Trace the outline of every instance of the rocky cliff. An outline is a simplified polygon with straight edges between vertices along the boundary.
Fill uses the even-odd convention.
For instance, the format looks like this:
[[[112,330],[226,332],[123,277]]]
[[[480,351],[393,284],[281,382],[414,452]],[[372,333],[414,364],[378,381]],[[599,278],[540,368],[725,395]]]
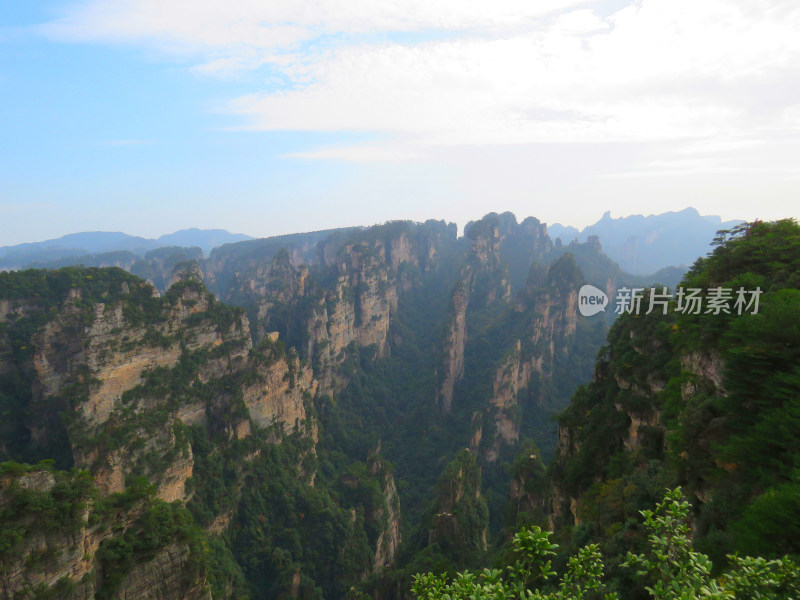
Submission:
[[[195,279],[175,283],[163,300],[141,282],[123,282],[113,301],[86,303],[80,287],[70,291],[60,313],[37,331],[31,342],[33,374],[31,408],[46,413],[59,406],[69,424],[66,431],[75,465],[93,472],[96,485],[106,493],[123,491],[127,477],[145,475],[156,485],[163,500],[185,499],[184,481],[192,475],[192,453],[180,432],[180,426],[207,422],[207,415],[235,412],[234,400],[219,388],[224,380],[241,378],[245,372],[253,382],[242,386],[242,396],[251,421],[261,427],[278,420],[291,429],[304,420],[303,391],[313,393],[314,386],[309,369],[300,369],[295,358],[255,360],[249,356],[252,346],[247,319],[242,313],[218,304]],[[51,413],[43,426],[31,422],[29,429],[33,441],[53,435],[46,424],[59,420]],[[134,284],[144,297],[141,304],[127,299]],[[284,380],[284,374],[290,370],[296,375],[289,381]],[[249,422],[232,427],[249,431]],[[59,404],[70,394],[68,405]],[[268,354],[276,349],[260,349]]]
[[[438,544],[446,554],[453,556],[461,565],[472,563],[479,554],[487,549],[488,509],[481,493],[481,480],[480,471],[472,454],[465,450],[455,459],[448,464],[439,481],[436,506],[431,518],[428,534],[428,544]]]
[[[74,597],[92,597],[94,588],[87,575],[108,579],[107,568],[89,558],[108,540],[116,539],[143,516],[141,505],[115,515],[114,526],[95,524],[97,502],[106,507],[109,498],[124,497],[142,476],[151,482],[154,498],[143,503],[185,501],[192,497],[188,484],[197,490],[190,426],[239,441],[260,431],[274,431],[266,441],[295,431],[313,440],[316,430],[306,410],[317,386],[309,368],[275,339],[268,339],[254,349],[244,311],[220,305],[195,278],[182,278],[161,298],[149,284],[116,270],[78,269],[59,272],[29,272],[11,275],[3,289],[2,322],[3,388],[17,387],[19,393],[3,402],[13,402],[15,419],[4,427],[2,448],[6,457],[31,459],[57,456],[61,465],[86,470],[92,490],[68,533],[54,526],[44,532],[28,532],[27,515],[16,491],[36,487],[32,493],[45,499],[62,492],[57,475],[37,471],[3,481],[24,529],[10,548],[49,557],[37,563],[11,563],[4,566],[6,597],[40,586],[51,587],[81,580]],[[171,540],[148,554],[147,560],[132,559],[125,564],[125,576],[114,584],[118,598],[208,598],[208,588],[186,574],[197,566],[186,546]]]
[[[444,413],[450,413],[455,385],[464,376],[464,356],[466,341],[466,314],[468,306],[468,291],[461,281],[453,291],[452,300],[452,308],[447,325],[444,343],[443,377],[437,392],[437,403]]]
[[[589,369],[591,352],[599,346],[599,335],[602,331],[602,323],[581,322],[577,310],[577,290],[583,281],[583,277],[573,258],[566,254],[545,268],[533,263],[527,287],[519,292],[514,299],[503,306],[487,309],[472,318],[476,324],[491,319],[492,327],[472,333],[477,339],[474,346],[466,345],[466,356],[476,363],[475,354],[479,353],[482,370],[495,353],[494,365],[489,374],[489,385],[481,384],[486,391],[482,394],[472,393],[474,406],[471,448],[478,451],[485,462],[492,463],[499,459],[502,448],[513,448],[520,437],[523,423],[534,414],[545,414],[561,408],[567,400],[560,386],[559,376],[569,380],[581,378]],[[445,366],[452,368],[460,363],[445,354]],[[448,397],[440,392],[440,398]]]
[[[372,568],[372,574],[379,573],[383,570],[394,565],[401,540],[401,520],[400,499],[392,472],[385,460],[380,455],[380,446],[376,452],[372,453],[368,462],[369,473],[377,479],[381,493],[382,502],[377,505],[368,518],[379,526],[379,533],[375,545],[375,550]]]
[[[666,315],[659,311],[621,317],[609,333],[607,345],[597,362],[592,383],[580,388],[559,420],[559,446],[549,473],[550,524],[563,531],[582,525],[585,535],[609,544],[638,542],[635,532],[625,531],[624,523],[646,504],[655,500],[664,487],[682,485],[693,503],[693,530],[698,546],[719,561],[732,551],[786,553],[797,547],[788,532],[793,526],[784,511],[795,505],[798,491],[789,474],[797,449],[785,426],[796,421],[793,416],[800,383],[794,373],[794,341],[798,334],[792,312],[798,305],[798,280],[785,269],[800,241],[796,223],[751,224],[723,240],[711,256],[697,263],[683,282],[684,287],[708,290],[735,288],[737,282],[757,282],[763,292],[758,313],[736,310],[733,296],[723,308],[686,313],[673,303]]]
[[[26,468],[6,463],[0,472],[0,541],[0,599],[41,598],[53,594],[66,600],[88,600],[94,598],[137,599],[141,598],[211,600],[210,589],[205,578],[205,558],[197,541],[198,532],[190,525],[185,509],[155,500],[144,490],[108,496],[99,500],[86,474],[53,472],[50,467]]]
[[[419,274],[436,268],[439,252],[455,233],[443,223],[432,222],[420,225],[401,222],[363,230],[350,230],[332,233],[318,241],[313,258],[308,253],[297,255],[286,249],[278,251],[268,262],[256,263],[231,277],[226,298],[247,308],[255,327],[256,338],[277,330],[287,342],[300,349],[301,355],[312,363],[322,393],[333,393],[341,390],[348,380],[348,375],[340,370],[350,347],[373,348],[377,358],[386,357],[390,351],[389,330],[398,306],[399,297],[413,285]]]

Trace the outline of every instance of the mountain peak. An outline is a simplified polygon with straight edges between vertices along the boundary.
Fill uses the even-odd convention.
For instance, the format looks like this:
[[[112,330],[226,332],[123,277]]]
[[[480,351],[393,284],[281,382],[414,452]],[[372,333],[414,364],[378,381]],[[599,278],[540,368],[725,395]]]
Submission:
[[[575,239],[582,242],[588,240],[590,236],[598,236],[607,255],[617,262],[627,272],[638,274],[654,273],[660,269],[677,264],[688,265],[711,249],[708,243],[715,235],[717,230],[732,227],[742,221],[722,222],[719,217],[702,216],[696,208],[688,207],[682,210],[644,216],[640,214],[616,218],[611,218],[611,211],[605,211],[601,219],[579,231],[574,228],[555,225],[548,228],[552,239],[561,238],[565,243]]]

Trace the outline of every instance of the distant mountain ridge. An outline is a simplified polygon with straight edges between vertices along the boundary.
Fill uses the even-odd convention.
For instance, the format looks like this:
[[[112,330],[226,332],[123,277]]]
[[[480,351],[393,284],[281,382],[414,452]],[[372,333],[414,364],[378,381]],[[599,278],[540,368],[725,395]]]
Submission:
[[[553,242],[568,245],[571,241],[585,242],[592,236],[597,236],[605,253],[625,271],[635,275],[651,274],[668,267],[685,267],[711,250],[709,243],[718,230],[734,227],[742,222],[738,220],[724,221],[718,216],[701,215],[693,207],[679,211],[646,216],[638,215],[613,218],[608,210],[599,221],[580,230],[557,223],[547,226],[547,231]],[[212,250],[227,244],[249,241],[254,244],[236,249],[234,255],[251,250],[259,254],[262,245],[293,245],[293,241],[311,243],[297,253],[308,252],[323,237],[334,230],[259,239],[219,229],[187,228],[154,239],[134,236],[121,232],[84,232],[71,234],[50,240],[0,247],[0,270],[68,264],[71,259],[82,259],[81,263],[90,264],[84,259],[89,255],[113,252],[130,252],[141,257],[154,249],[168,247],[201,248],[205,257],[210,259]],[[353,228],[344,228],[340,231],[344,235]],[[223,253],[218,255],[218,260],[223,260]]]
[[[598,222],[581,230],[573,227],[558,224],[548,225],[548,233],[553,240],[560,239],[565,245],[574,240],[584,242],[592,235],[598,236],[605,252],[627,272],[640,275],[652,273],[669,266],[688,265],[711,250],[709,242],[718,230],[731,228],[743,222],[739,220],[724,221],[718,216],[702,215],[695,209],[690,207],[681,211],[645,216],[639,214],[614,219],[608,210]]]
[[[143,256],[146,252],[159,248],[169,246],[198,247],[202,249],[205,255],[209,255],[212,249],[221,245],[254,239],[244,234],[231,233],[223,229],[204,229],[190,228],[163,235],[156,239],[134,236],[121,232],[83,232],[65,235],[59,238],[36,242],[0,247],[0,268],[11,269],[24,267],[32,264],[68,258],[115,251],[126,251]]]
[[[159,246],[201,247],[206,256],[210,255],[211,251],[215,248],[227,244],[255,239],[245,234],[233,233],[223,229],[208,229],[188,228],[169,234],[163,235],[158,238]]]

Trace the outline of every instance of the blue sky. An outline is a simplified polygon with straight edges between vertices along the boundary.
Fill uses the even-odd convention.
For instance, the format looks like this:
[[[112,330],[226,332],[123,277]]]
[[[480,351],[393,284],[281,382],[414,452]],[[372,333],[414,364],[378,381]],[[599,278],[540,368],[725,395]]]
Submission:
[[[341,0],[250,2],[246,0],[126,0],[35,2],[11,0],[0,7],[0,246],[39,240],[78,231],[109,230],[153,237],[185,227],[222,228],[257,236],[400,219],[442,218],[463,223],[495,209],[580,227],[596,220],[608,209],[615,216],[676,210],[691,206],[726,219],[800,217],[800,73],[800,10],[793,1],[746,0],[524,1],[387,0],[381,3]]]

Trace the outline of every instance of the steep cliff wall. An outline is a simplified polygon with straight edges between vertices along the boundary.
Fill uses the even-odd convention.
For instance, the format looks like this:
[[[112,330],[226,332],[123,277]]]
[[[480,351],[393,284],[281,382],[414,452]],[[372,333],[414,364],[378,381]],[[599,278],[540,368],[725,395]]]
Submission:
[[[87,269],[46,274],[18,274],[5,289],[0,347],[4,354],[3,386],[16,385],[20,393],[3,398],[16,404],[15,420],[2,429],[3,458],[57,458],[66,466],[74,465],[87,471],[86,479],[77,480],[85,494],[67,505],[61,499],[65,491],[64,476],[46,471],[3,479],[4,516],[14,527],[11,541],[16,553],[2,560],[3,585],[9,599],[38,587],[66,590],[64,597],[165,598],[211,598],[194,550],[181,540],[191,529],[177,505],[164,518],[175,519],[175,529],[160,530],[164,542],[117,562],[115,556],[155,524],[147,520],[151,511],[165,510],[159,502],[186,501],[211,482],[196,481],[194,445],[200,435],[219,439],[219,452],[225,452],[225,441],[256,437],[251,453],[256,457],[265,446],[292,432],[310,442],[304,453],[312,452],[317,430],[306,411],[317,386],[310,369],[274,337],[253,348],[244,311],[219,305],[198,280],[183,277],[160,299],[150,285],[116,270]],[[56,523],[38,527],[31,492],[46,502],[58,502],[74,512],[67,530]],[[143,475],[153,484],[152,490],[129,499]],[[40,292],[28,296],[31,286],[40,286]],[[123,502],[125,509],[113,508],[115,502]],[[26,554],[42,560],[22,560]]]
[[[443,358],[438,373],[438,387],[436,391],[436,402],[444,414],[451,412],[455,386],[464,377],[465,354],[468,331],[468,310],[473,313],[488,309],[497,302],[508,302],[511,294],[511,285],[506,265],[501,255],[503,237],[500,232],[501,224],[496,217],[490,215],[476,223],[470,223],[465,230],[469,245],[460,270],[459,278],[452,291],[451,304],[443,338]]]
[[[275,330],[289,345],[299,349],[302,357],[311,362],[322,393],[333,393],[342,389],[350,377],[340,369],[351,346],[359,348],[373,347],[378,358],[389,356],[390,347],[389,331],[396,312],[400,295],[409,290],[421,273],[435,269],[443,244],[453,244],[454,232],[443,223],[414,224],[399,222],[367,229],[336,232],[318,241],[314,259],[299,265],[289,249],[279,251],[267,261],[257,262],[230,277],[226,298],[248,309],[256,336],[259,340]]]
[[[511,282],[507,265],[502,257],[502,246],[504,239],[500,232],[500,226],[495,218],[489,216],[465,228],[465,236],[470,240],[470,248],[462,275],[462,279],[467,286],[471,302],[477,307],[486,307],[498,301],[509,301],[511,294]]]
[[[368,517],[373,522],[379,526],[379,534],[375,543],[375,549],[372,567],[372,573],[378,573],[394,565],[401,539],[401,519],[400,500],[394,477],[388,465],[380,455],[380,448],[370,456],[368,463],[369,472],[376,478],[380,485],[382,501]]]
[[[490,464],[499,458],[501,447],[513,447],[519,439],[524,413],[534,411],[544,413],[559,409],[562,405],[556,377],[560,374],[567,386],[570,379],[578,379],[581,362],[573,355],[576,347],[585,354],[581,344],[590,346],[598,342],[591,336],[578,337],[577,290],[583,278],[571,257],[562,257],[549,266],[541,281],[516,296],[513,308],[508,308],[501,318],[499,330],[523,335],[510,340],[510,348],[505,351],[491,374],[491,388],[482,410],[486,410],[486,418],[475,432],[480,440],[471,446],[482,448],[482,456]]]
[[[209,600],[211,596],[205,573],[204,557],[196,536],[201,535],[189,523],[185,509],[155,501],[146,491],[115,495],[99,501],[89,479],[85,474],[56,472],[48,468],[28,468],[6,463],[0,473],[0,540],[0,598],[11,600],[46,597],[53,593],[66,600],[88,600],[94,598],[139,599],[143,598]]]
[[[144,304],[117,301],[83,304],[80,288],[71,293],[60,313],[37,331],[32,340],[31,406],[52,412],[54,407],[64,411],[68,422],[67,434],[75,465],[93,472],[97,486],[106,493],[123,491],[127,478],[143,474],[156,484],[163,500],[185,499],[184,483],[192,474],[192,453],[178,425],[209,424],[207,415],[230,415],[240,433],[250,431],[248,419],[261,428],[279,421],[291,430],[306,420],[304,401],[315,393],[315,384],[309,368],[281,349],[280,343],[270,342],[253,355],[248,323],[241,311],[218,305],[199,283],[191,279],[176,283],[162,300],[151,294]],[[42,421],[32,420],[27,428],[34,440],[51,436],[58,414]],[[238,414],[236,388],[246,411]],[[121,299],[127,292],[120,287]]]
[[[667,340],[663,332],[656,336],[647,325],[631,321],[618,323],[609,335],[611,347],[607,354],[598,359],[593,380],[586,390],[579,391],[559,424],[559,439],[553,471],[551,503],[551,526],[578,525],[587,511],[583,501],[584,493],[593,485],[600,485],[605,478],[604,463],[611,455],[627,455],[634,461],[643,461],[647,458],[662,458],[662,446],[665,426],[662,420],[663,394],[668,377],[663,360],[664,353],[669,351]],[[599,394],[606,398],[602,405],[592,405],[591,399]],[[662,363],[652,363],[649,356],[662,354]]]
[[[559,420],[559,448],[551,470],[551,524],[563,529],[582,524],[584,533],[609,544],[637,543],[636,532],[625,531],[624,523],[659,495],[664,488],[680,485],[693,503],[693,533],[697,544],[716,561],[733,552],[794,552],[798,548],[788,515],[795,509],[798,488],[786,475],[792,472],[798,452],[793,432],[800,379],[795,375],[799,335],[795,313],[800,305],[799,281],[788,266],[797,263],[800,230],[794,222],[754,223],[722,239],[714,253],[696,264],[683,281],[683,287],[716,290],[734,289],[743,282],[757,282],[763,292],[758,313],[736,310],[733,296],[720,310],[682,311],[675,301],[669,311],[622,315],[611,329],[605,351],[598,358],[592,383],[578,390]]]
[[[467,291],[463,283],[459,283],[453,292],[452,299],[452,308],[446,330],[444,342],[444,359],[442,368],[443,378],[437,393],[437,402],[443,413],[449,413],[451,409],[455,384],[464,376],[464,354],[466,342],[466,316],[468,305]]]
[[[307,415],[306,404],[316,393],[317,383],[313,376],[311,369],[306,363],[302,365],[294,353],[282,354],[273,349],[267,352],[266,360],[255,363],[255,383],[242,386],[242,397],[252,423],[263,428],[280,423],[286,433],[297,429],[305,432]],[[262,343],[262,352],[265,347]]]
[[[343,246],[335,259],[329,256],[337,275],[332,285],[322,293],[307,322],[308,330],[307,355],[311,357],[323,391],[334,391],[339,389],[344,382],[335,371],[345,357],[348,346],[353,343],[360,347],[374,346],[377,356],[382,357],[389,352],[388,335],[392,315],[397,309],[398,293],[396,276],[390,274],[385,248],[380,242],[376,241]]]
[[[452,556],[462,565],[474,560],[475,555],[487,549],[488,509],[481,493],[481,478],[480,471],[472,454],[465,450],[455,459],[448,464],[439,481],[435,512],[431,516],[431,521],[428,533],[428,544],[438,544],[446,554]]]

